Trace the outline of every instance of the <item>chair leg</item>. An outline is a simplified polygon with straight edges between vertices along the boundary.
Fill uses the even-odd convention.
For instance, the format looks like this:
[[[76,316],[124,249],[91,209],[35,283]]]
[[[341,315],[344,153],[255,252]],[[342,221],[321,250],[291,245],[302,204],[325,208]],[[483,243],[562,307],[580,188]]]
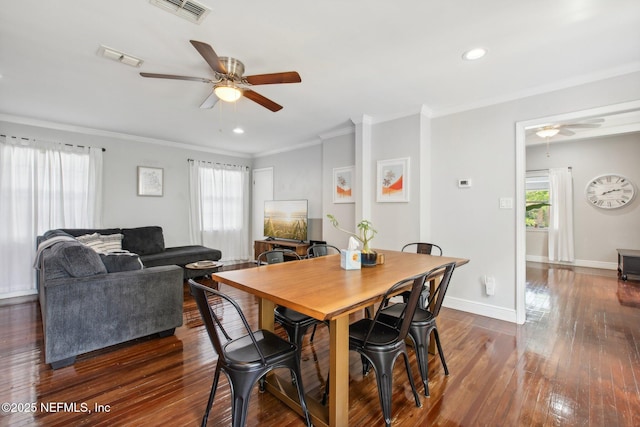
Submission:
[[[246,424],[250,395],[253,387],[258,380],[266,374],[255,373],[255,375],[248,375],[244,372],[238,373],[231,371],[228,372],[229,382],[234,385],[231,387],[232,407],[232,427],[244,427]]]
[[[371,357],[370,362],[373,366],[376,378],[378,389],[379,398],[382,409],[386,427],[391,427],[391,400],[393,363],[394,359],[391,354],[381,354],[371,353],[366,356],[367,360]]]
[[[312,422],[308,410],[306,403],[306,399],[304,393],[304,389],[302,385],[300,363],[299,359],[294,361],[294,367],[290,368],[292,375],[292,377],[296,378],[295,384],[296,384],[298,394],[300,403],[305,419],[306,423],[308,427],[312,427]]]
[[[218,380],[219,382],[220,368],[219,362],[216,366],[213,383],[211,389],[205,413],[202,420],[201,427],[206,427],[207,422],[208,418],[214,399],[217,388]]]
[[[443,367],[445,372],[445,375],[449,375],[449,371],[447,366],[445,360],[444,354],[442,349],[439,337],[439,332],[438,334],[437,328],[434,328],[433,332],[441,362],[442,362]]]
[[[317,324],[314,324],[312,333],[310,337],[310,342],[313,342],[317,327]]]
[[[407,373],[412,390],[414,397],[415,402],[417,407],[421,407],[422,406],[421,402],[419,398],[419,395],[416,389],[411,370],[408,355],[406,351],[405,352],[404,350],[403,355],[405,361],[405,365]]]
[[[410,331],[410,336],[413,341],[421,378],[424,386],[424,395],[429,398],[430,395],[428,385],[428,352],[430,332],[417,328],[412,328]]]

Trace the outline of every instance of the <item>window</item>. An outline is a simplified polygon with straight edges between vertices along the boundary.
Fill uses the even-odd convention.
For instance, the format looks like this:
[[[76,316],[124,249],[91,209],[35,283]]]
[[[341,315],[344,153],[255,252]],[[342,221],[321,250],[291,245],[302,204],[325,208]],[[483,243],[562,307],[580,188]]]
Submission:
[[[537,172],[537,175],[532,173],[527,173],[525,188],[526,192],[526,211],[525,220],[527,228],[540,228],[544,229],[548,228],[549,222],[549,180],[548,173]]]
[[[246,260],[250,258],[249,245],[249,169],[244,166],[225,165],[195,160],[189,160],[190,204],[190,227],[192,244],[199,244],[221,250],[223,255],[222,261],[239,260]]]

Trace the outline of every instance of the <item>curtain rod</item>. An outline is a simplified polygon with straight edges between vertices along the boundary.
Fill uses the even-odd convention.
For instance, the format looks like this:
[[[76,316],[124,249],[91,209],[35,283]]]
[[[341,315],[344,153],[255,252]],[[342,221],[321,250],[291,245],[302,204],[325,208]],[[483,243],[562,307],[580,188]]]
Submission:
[[[215,162],[207,161],[203,161],[203,162],[211,164],[219,165],[224,166],[239,167],[243,167],[249,170],[249,166],[242,165],[238,165],[226,163]],[[197,160],[191,159],[187,159],[188,162],[193,162]],[[197,161],[201,161],[203,160],[199,160]]]
[[[529,170],[529,169],[525,171],[528,172],[547,172],[550,170],[548,169],[533,169]],[[566,167],[570,170],[572,170],[572,167],[570,166],[568,167]]]
[[[82,145],[77,145],[66,143],[62,143],[62,145],[73,147],[75,146],[81,148],[92,148]],[[23,137],[18,138],[18,137],[13,136],[9,136],[11,138],[15,139],[19,139],[27,141],[30,141],[31,139]],[[8,138],[8,135],[0,134],[0,137],[3,137]],[[106,150],[105,148],[101,148],[102,152],[106,152]],[[36,141],[34,138],[33,141]]]

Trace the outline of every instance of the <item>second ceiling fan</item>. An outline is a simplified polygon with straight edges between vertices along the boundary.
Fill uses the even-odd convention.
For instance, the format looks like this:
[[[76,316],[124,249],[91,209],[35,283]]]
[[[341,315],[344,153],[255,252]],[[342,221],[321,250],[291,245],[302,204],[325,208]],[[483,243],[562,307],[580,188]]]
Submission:
[[[244,64],[236,58],[228,57],[219,57],[210,45],[200,41],[190,40],[191,43],[214,71],[215,79],[176,75],[149,73],[140,72],[142,77],[196,81],[213,84],[213,91],[202,104],[199,108],[212,108],[219,99],[229,102],[234,102],[243,96],[274,112],[278,111],[284,107],[252,90],[251,86],[258,85],[288,83],[301,83],[300,74],[294,71],[247,76],[243,76],[244,70]]]

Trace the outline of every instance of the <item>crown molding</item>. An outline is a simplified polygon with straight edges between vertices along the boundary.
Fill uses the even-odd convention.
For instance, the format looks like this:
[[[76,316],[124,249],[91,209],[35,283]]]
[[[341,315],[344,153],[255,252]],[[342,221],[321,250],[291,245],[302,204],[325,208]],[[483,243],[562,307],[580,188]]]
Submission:
[[[174,141],[164,140],[141,136],[86,127],[65,124],[49,121],[26,117],[17,116],[0,113],[0,120],[13,123],[69,132],[131,141],[183,149],[236,157],[241,158],[251,158],[252,156],[244,153],[234,152],[205,147],[197,145]]]

